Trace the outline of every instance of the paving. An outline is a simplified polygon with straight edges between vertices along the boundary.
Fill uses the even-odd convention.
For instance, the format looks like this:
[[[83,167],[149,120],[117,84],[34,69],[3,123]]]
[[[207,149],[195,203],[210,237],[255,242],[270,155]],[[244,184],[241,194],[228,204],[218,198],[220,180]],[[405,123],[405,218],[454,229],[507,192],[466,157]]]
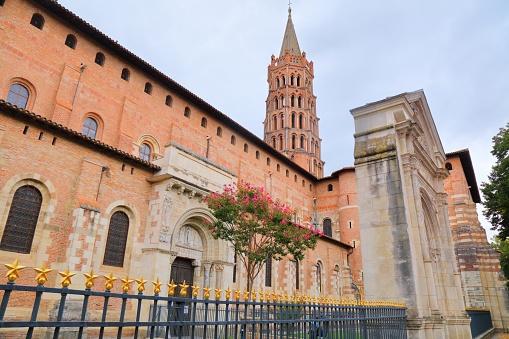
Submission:
[[[509,334],[503,333],[496,333],[495,335],[490,338],[492,339],[509,339]]]

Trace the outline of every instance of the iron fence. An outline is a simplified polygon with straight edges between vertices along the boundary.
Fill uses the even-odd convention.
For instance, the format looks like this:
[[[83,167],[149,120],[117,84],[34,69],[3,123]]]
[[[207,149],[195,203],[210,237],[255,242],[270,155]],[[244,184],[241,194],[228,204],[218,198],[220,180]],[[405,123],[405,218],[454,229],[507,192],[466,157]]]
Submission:
[[[59,338],[65,334],[80,338],[109,338],[181,338],[268,339],[307,338],[311,339],[328,338],[340,339],[359,338],[406,338],[406,313],[404,307],[389,304],[332,300],[320,299],[315,303],[293,298],[284,302],[281,295],[268,301],[257,301],[247,297],[241,301],[237,292],[236,300],[204,299],[169,296],[119,293],[93,291],[89,288],[82,290],[64,288],[51,288],[43,286],[24,286],[10,283],[0,285],[0,291],[3,295],[0,307],[0,331],[4,331],[1,337],[16,336],[30,338],[34,337]],[[17,302],[21,298],[29,301],[31,310],[23,317]],[[47,310],[49,301],[53,306],[53,312],[40,312],[41,308]]]

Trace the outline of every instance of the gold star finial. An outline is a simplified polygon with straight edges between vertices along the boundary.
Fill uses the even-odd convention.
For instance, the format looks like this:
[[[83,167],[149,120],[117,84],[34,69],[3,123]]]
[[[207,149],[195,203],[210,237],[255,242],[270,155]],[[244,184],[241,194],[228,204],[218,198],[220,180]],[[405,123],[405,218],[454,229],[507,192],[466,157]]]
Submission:
[[[113,284],[116,279],[117,281],[117,278],[113,276],[113,275],[111,272],[109,276],[104,276],[105,280],[106,278],[105,286],[106,290],[111,290],[113,288]]]
[[[204,299],[208,299],[210,298],[210,294],[211,288],[209,288],[208,286],[203,289],[204,291]]]
[[[194,285],[192,287],[192,293],[193,297],[197,297],[198,296],[199,290],[200,288],[198,286]]]
[[[68,287],[71,283],[71,278],[77,273],[71,273],[69,268],[68,266],[65,272],[57,272],[61,275],[62,279],[61,284],[63,287]]]
[[[27,266],[22,266],[18,265],[18,259],[15,259],[14,263],[12,264],[4,264],[8,269],[6,276],[9,282],[14,282],[18,277],[19,279],[19,271],[25,268]]]
[[[84,275],[86,278],[85,286],[89,289],[93,287],[94,285],[94,281],[97,277],[98,279],[98,275],[94,275],[93,269],[91,269],[90,273],[84,273]]]
[[[170,283],[167,284],[168,288],[168,296],[174,296],[175,292],[175,289],[177,286],[174,282],[173,278]]]
[[[216,299],[220,299],[221,297],[221,293],[222,291],[219,287],[215,289],[215,297]]]
[[[228,287],[225,291],[225,296],[226,300],[229,300],[230,299],[232,290],[230,290],[229,285]]]
[[[180,288],[181,286],[180,295],[183,297],[187,296],[187,288],[189,287],[188,283],[187,285],[185,279],[182,284],[179,284]]]
[[[149,281],[143,279],[143,276],[141,276],[140,279],[136,279],[135,281],[136,281],[138,285],[137,289],[139,293],[142,293],[145,289],[145,284]]]
[[[129,279],[129,277],[130,276],[126,275],[126,278],[121,280],[123,284],[122,283],[122,288],[123,292],[127,293],[130,290],[131,286],[130,286],[134,281],[133,279]]]
[[[52,271],[53,270],[46,267],[46,262],[43,262],[42,267],[40,268],[34,268],[34,269],[38,274],[35,279],[38,284],[40,285],[44,285],[48,279],[47,276],[48,273]]]
[[[154,285],[154,294],[159,294],[161,290],[161,288],[160,288],[163,283],[159,281],[159,279],[157,276],[155,283],[153,280],[152,284]]]

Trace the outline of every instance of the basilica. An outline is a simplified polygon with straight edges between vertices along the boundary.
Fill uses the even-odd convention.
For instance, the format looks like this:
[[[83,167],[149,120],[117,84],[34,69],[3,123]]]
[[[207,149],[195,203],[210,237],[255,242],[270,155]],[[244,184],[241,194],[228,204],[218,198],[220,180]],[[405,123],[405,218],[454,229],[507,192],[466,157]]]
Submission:
[[[324,174],[316,95],[313,91],[314,64],[300,47],[289,10],[280,53],[267,57],[269,86],[262,139],[201,98],[53,0],[0,0],[0,263],[7,263],[17,259],[27,267],[39,267],[44,263],[56,270],[78,272],[72,283],[81,286],[85,281],[83,274],[93,269],[96,274],[139,277],[214,287],[246,288],[245,275],[230,243],[213,238],[207,226],[212,217],[204,198],[230,184],[242,181],[264,188],[276,200],[292,207],[294,221],[324,231],[315,249],[307,251],[303,261],[289,256],[279,261],[269,259],[253,285],[259,291],[405,302],[408,309],[408,330],[411,338],[470,338],[468,310],[488,310],[495,329],[509,329],[508,296],[496,253],[488,243],[475,208],[481,199],[468,149],[445,153],[423,90],[403,93],[350,110],[355,126],[352,166]],[[16,283],[33,285],[35,274],[21,276]],[[58,286],[59,276],[51,275],[47,285]],[[29,301],[19,300],[20,313],[29,307]]]

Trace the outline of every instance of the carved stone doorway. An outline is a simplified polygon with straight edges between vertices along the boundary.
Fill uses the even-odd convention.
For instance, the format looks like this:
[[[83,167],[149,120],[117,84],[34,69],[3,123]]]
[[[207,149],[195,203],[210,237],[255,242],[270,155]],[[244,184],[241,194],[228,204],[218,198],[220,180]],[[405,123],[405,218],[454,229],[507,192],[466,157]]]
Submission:
[[[193,284],[194,267],[191,265],[194,260],[180,257],[176,257],[171,267],[170,280],[173,280],[175,284],[179,285],[185,281],[188,286],[186,297],[191,298],[191,287]],[[171,308],[169,316],[170,320],[179,321],[186,321],[190,320],[190,303],[184,302],[176,302]],[[189,335],[189,326],[173,326],[171,329],[171,335],[180,337]],[[180,288],[178,287],[175,292],[176,297],[181,297],[180,292]]]

